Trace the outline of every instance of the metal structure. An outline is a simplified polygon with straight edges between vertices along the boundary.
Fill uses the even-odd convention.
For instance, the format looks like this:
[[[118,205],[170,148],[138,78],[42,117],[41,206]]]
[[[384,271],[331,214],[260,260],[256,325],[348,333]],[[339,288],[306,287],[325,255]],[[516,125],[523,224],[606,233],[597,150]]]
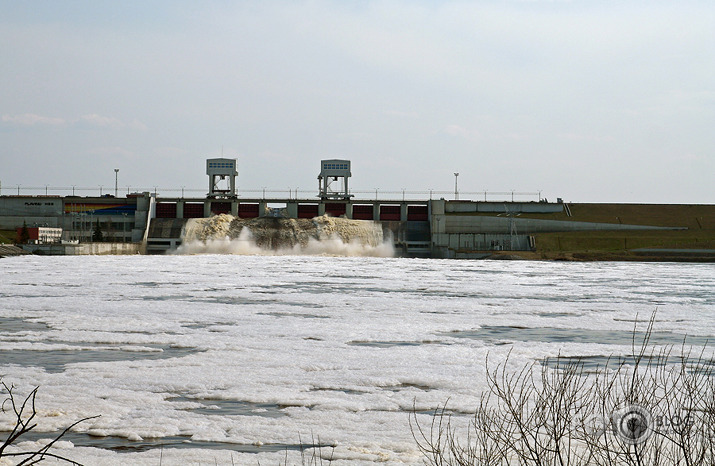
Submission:
[[[319,191],[319,197],[322,199],[349,199],[353,196],[349,194],[348,180],[351,176],[351,162],[348,160],[333,159],[329,160],[321,160],[321,170],[318,177]],[[341,183],[337,191],[333,189],[332,182],[338,182],[340,179]]]
[[[216,198],[221,197],[229,198],[236,197],[236,178],[238,174],[237,169],[237,159],[221,158],[207,159],[206,164],[206,172],[209,177],[209,190],[208,197]],[[226,180],[228,184],[221,187],[221,182]]]
[[[518,245],[518,238],[519,236],[517,230],[515,218],[521,215],[521,212],[510,210],[508,204],[505,203],[504,206],[505,213],[504,214],[509,220],[509,240],[507,245],[507,249],[512,250],[517,249]],[[497,215],[501,216],[502,214]]]

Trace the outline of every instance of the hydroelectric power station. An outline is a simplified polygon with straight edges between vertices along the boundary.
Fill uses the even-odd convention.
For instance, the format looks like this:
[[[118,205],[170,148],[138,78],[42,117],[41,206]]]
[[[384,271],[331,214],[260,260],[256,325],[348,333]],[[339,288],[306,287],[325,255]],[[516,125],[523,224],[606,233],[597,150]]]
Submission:
[[[664,227],[532,218],[518,218],[528,214],[570,214],[569,206],[561,202],[494,202],[463,200],[434,200],[356,199],[350,192],[351,164],[349,160],[334,159],[321,161],[317,197],[310,199],[288,198],[242,197],[236,192],[237,159],[207,159],[207,174],[210,179],[208,196],[204,199],[158,198],[154,200],[152,219],[147,238],[147,252],[156,253],[176,249],[186,240],[187,225],[192,235],[204,241],[211,238],[239,237],[244,228],[251,229],[259,245],[272,248],[293,247],[297,244],[304,244],[310,238],[336,234],[345,242],[356,239],[373,244],[384,239],[392,241],[397,255],[410,257],[479,258],[490,256],[495,251],[529,251],[535,247],[533,233],[554,231],[623,230],[643,230]],[[336,219],[337,224],[327,219]],[[210,221],[194,219],[215,219]]]
[[[628,238],[647,236],[658,230],[703,230],[705,241],[689,235],[706,248],[697,250],[710,258],[711,224],[715,216],[712,206],[637,206],[622,204],[566,204],[559,199],[555,204],[542,199],[528,202],[459,200],[455,188],[455,199],[378,199],[359,199],[350,191],[351,161],[338,159],[321,160],[315,197],[302,198],[289,192],[288,197],[244,196],[237,189],[238,161],[234,158],[207,159],[208,192],[202,197],[166,196],[149,192],[128,193],[126,197],[103,195],[98,197],[60,196],[24,196],[18,195],[0,195],[0,229],[19,229],[24,226],[56,228],[58,240],[51,244],[30,244],[23,247],[32,252],[51,254],[115,254],[138,253],[159,254],[177,250],[190,242],[211,243],[217,241],[236,242],[230,252],[243,240],[262,250],[302,251],[316,241],[330,241],[347,244],[355,242],[372,247],[389,242],[398,256],[448,258],[483,258],[509,251],[535,251],[538,238],[552,241],[548,234],[570,234],[563,241],[573,241],[582,232],[615,241],[616,248],[629,249]],[[653,209],[675,213],[669,217],[652,215]],[[631,239],[631,245],[650,244]],[[560,249],[562,237],[557,236]]]

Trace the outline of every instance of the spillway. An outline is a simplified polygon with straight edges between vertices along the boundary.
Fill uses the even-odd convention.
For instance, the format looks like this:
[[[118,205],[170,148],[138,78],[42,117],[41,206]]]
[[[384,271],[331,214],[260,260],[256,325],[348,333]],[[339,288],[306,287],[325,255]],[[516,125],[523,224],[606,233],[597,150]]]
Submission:
[[[206,218],[188,219],[182,232],[182,245],[175,251],[180,254],[191,254],[212,253],[277,255],[298,254],[319,254],[334,255],[390,257],[395,254],[391,236],[384,234],[382,225],[377,222],[320,216],[310,219],[278,218],[267,217],[244,219],[227,214],[221,214]]]

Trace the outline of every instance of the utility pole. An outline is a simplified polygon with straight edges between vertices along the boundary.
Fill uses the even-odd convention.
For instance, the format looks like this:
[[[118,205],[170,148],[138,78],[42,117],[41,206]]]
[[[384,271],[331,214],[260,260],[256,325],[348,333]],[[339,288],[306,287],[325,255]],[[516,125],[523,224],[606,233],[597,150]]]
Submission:
[[[115,198],[118,197],[118,175],[119,169],[117,168],[114,169],[115,173]]]
[[[457,172],[454,173],[455,179],[455,200],[457,200],[459,199],[458,188],[458,179],[459,173]]]

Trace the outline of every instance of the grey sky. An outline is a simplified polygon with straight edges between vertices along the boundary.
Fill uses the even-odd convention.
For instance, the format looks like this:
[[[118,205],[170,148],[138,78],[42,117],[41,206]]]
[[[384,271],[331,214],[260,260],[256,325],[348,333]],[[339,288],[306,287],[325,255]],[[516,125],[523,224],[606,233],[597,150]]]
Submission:
[[[114,186],[114,168],[120,168],[119,187],[206,188],[205,158],[224,156],[239,158],[239,188],[316,189],[320,158],[349,158],[353,163],[351,186],[357,190],[451,190],[458,170],[461,191],[543,191],[544,197],[580,201],[715,203],[715,3],[708,1],[627,1],[361,2],[353,1],[217,2],[0,1],[0,177],[5,195],[15,186]]]

